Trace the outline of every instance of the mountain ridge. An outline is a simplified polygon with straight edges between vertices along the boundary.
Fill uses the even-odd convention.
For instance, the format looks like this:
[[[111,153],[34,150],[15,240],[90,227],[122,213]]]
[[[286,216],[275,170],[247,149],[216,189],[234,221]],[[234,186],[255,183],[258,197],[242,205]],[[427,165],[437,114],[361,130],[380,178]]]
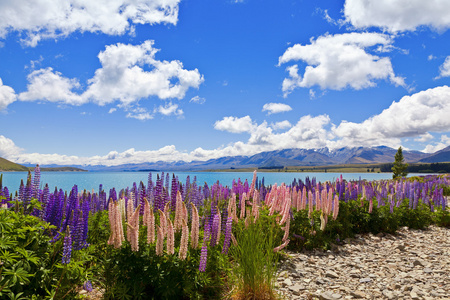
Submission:
[[[75,167],[90,171],[115,171],[119,172],[124,171],[164,170],[169,171],[196,171],[220,169],[256,168],[261,167],[268,168],[276,166],[323,166],[345,164],[369,164],[392,163],[397,150],[386,146],[378,146],[376,147],[344,147],[331,150],[327,147],[315,149],[294,148],[262,152],[249,156],[227,156],[205,161],[190,161],[192,162],[179,161],[167,162],[163,161],[139,163],[140,164],[124,164],[115,166],[95,165],[69,165]],[[434,153],[425,153],[418,151],[403,150],[403,155],[407,163],[450,162],[450,146]],[[63,165],[41,165],[41,167],[60,167]]]

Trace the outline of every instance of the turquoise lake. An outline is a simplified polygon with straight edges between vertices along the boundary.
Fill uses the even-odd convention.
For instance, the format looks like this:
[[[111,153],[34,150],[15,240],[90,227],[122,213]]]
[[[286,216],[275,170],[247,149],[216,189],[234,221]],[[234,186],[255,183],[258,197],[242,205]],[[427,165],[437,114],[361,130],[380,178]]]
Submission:
[[[79,190],[93,190],[98,191],[99,185],[102,184],[104,190],[109,191],[113,186],[117,190],[132,186],[135,181],[138,185],[141,180],[147,185],[149,172],[41,172],[41,188],[48,182],[51,191],[58,187],[58,189],[69,190],[76,184]],[[206,184],[211,185],[218,181],[223,185],[231,185],[233,180],[239,178],[244,182],[246,178],[250,183],[253,176],[253,172],[169,172],[171,179],[173,174],[177,175],[181,182],[185,182],[187,176],[190,176],[191,183],[196,175],[198,185]],[[259,181],[264,177],[265,184],[283,183],[290,184],[296,178],[304,181],[306,177],[312,178],[315,177],[317,181],[333,181],[340,177],[341,173],[286,173],[282,172],[276,173],[258,173]],[[26,183],[27,172],[3,172],[3,186],[7,186],[11,193],[19,189],[21,178]],[[371,180],[392,179],[392,173],[342,173],[343,179],[350,180],[364,179]],[[156,179],[156,175],[161,173],[152,172],[153,183]],[[420,175],[425,174],[409,174],[409,176]]]

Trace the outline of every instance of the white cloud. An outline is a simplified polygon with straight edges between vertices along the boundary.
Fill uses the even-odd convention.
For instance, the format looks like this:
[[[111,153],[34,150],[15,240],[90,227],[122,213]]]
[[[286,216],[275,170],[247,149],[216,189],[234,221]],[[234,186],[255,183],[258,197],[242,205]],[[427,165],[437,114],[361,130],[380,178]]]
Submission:
[[[22,153],[23,149],[20,148],[16,146],[14,142],[10,139],[2,135],[0,135],[0,157],[7,158],[9,157],[18,155]]]
[[[266,103],[268,104],[264,104],[262,111],[267,111],[268,113],[268,115],[273,114],[285,112],[293,110],[292,109],[289,105],[281,103]]]
[[[119,43],[115,45],[111,45],[106,47],[105,51],[100,52],[99,57],[102,67],[96,70],[93,78],[89,80],[89,86],[83,95],[83,98],[89,99],[100,105],[102,105],[113,102],[117,100],[126,105],[151,96],[156,96],[162,99],[176,98],[182,99],[189,88],[198,88],[204,79],[197,69],[193,70],[187,70],[183,68],[183,64],[179,61],[160,61],[155,59],[155,55],[159,50],[153,47],[154,42],[149,40],[139,45],[127,45]],[[146,64],[152,71],[145,71],[142,67]]]
[[[155,59],[155,55],[159,50],[153,47],[153,41],[149,40],[137,45],[127,45],[119,43],[114,45],[110,45],[98,55],[102,67],[96,70],[93,78],[89,79],[87,88],[77,94],[76,90],[80,90],[81,86],[77,79],[70,79],[50,68],[35,70],[28,75],[27,91],[20,93],[17,98],[22,101],[45,101],[62,103],[72,105],[78,105],[93,102],[99,105],[104,105],[118,101],[120,106],[124,107],[136,105],[139,100],[155,96],[163,100],[174,98],[180,99],[184,98],[188,88],[198,88],[204,79],[197,69],[191,70],[185,70],[181,61],[161,61]],[[11,93],[9,97],[3,96],[0,100],[0,108],[5,107],[12,102]],[[139,119],[149,119],[149,114],[139,114]],[[175,115],[183,114],[181,110],[177,110]],[[128,117],[135,117],[131,112]],[[7,86],[2,92],[6,94]],[[148,67],[149,71],[145,71],[144,67]]]
[[[256,126],[256,124],[251,120],[250,116],[246,116],[241,118],[235,117],[229,116],[231,117],[225,117],[221,120],[220,121],[216,121],[214,125],[214,128],[218,130],[231,132],[234,133],[238,133],[249,132],[253,130]]]
[[[4,83],[0,77],[0,111],[4,109],[6,109],[7,106],[15,101],[16,101],[17,97],[13,88],[10,87],[2,84]]]
[[[443,64],[440,66],[439,71],[439,75],[436,79],[444,77],[450,77],[450,56],[447,56]]]
[[[437,57],[431,54],[430,54],[427,59],[430,61],[437,58]]]
[[[389,79],[393,84],[405,87],[404,78],[395,75],[389,57],[381,57],[368,53],[369,49],[377,45],[381,46],[384,50],[389,49],[393,42],[392,38],[388,35],[368,32],[360,33],[353,32],[342,34],[320,36],[315,40],[312,38],[309,45],[305,45],[297,44],[288,48],[285,52],[279,59],[279,65],[293,61],[303,60],[307,65],[302,76],[299,73],[299,68],[297,64],[290,66],[286,68],[289,74],[288,78],[284,79],[282,87],[285,97],[297,87],[309,88],[316,85],[324,89],[342,90],[346,88],[361,89],[376,86],[376,80]]]
[[[289,128],[293,127],[292,126],[292,125],[289,121],[285,120],[284,121],[276,122],[277,123],[272,123],[271,126],[273,130],[281,130]]]
[[[27,87],[27,91],[19,94],[18,99],[22,101],[30,101],[43,100],[51,102],[60,102],[72,105],[80,105],[86,103],[85,99],[72,90],[80,88],[79,82],[75,79],[70,79],[63,77],[61,73],[57,72],[54,72],[52,68],[47,68],[34,71],[27,76],[29,83]]]
[[[160,105],[157,110],[160,114],[167,116],[171,116],[172,115],[176,116],[180,116],[184,113],[182,109],[179,109],[177,104],[168,103],[164,106],[162,106]]]
[[[397,102],[393,102],[390,107],[386,109],[381,113],[370,118],[361,123],[357,123],[342,121],[340,125],[333,129],[334,134],[340,139],[340,143],[347,145],[359,145],[364,144],[369,146],[386,144],[399,144],[400,138],[426,136],[430,132],[445,132],[450,131],[450,100],[450,88],[447,86],[442,86],[416,93],[410,96],[405,96]]]
[[[112,108],[107,112],[110,114],[115,113],[113,112],[117,111],[117,108]]]
[[[195,96],[192,98],[191,99],[189,102],[191,102],[199,104],[204,104],[206,101],[206,99],[201,97],[197,95],[198,96]]]
[[[5,38],[8,33],[15,31],[25,34],[24,43],[30,46],[35,46],[43,39],[65,37],[76,31],[83,32],[99,32],[110,35],[122,35],[126,33],[133,33],[135,24],[150,24],[161,23],[176,24],[178,19],[178,5],[181,0],[137,0],[133,1],[117,0],[72,0],[64,1],[42,0],[37,1],[23,0],[6,0],[0,2],[0,38]]]
[[[429,133],[428,132],[424,133],[425,134],[419,136],[418,138],[414,139],[414,141],[421,142],[425,142],[433,139],[435,137]]]
[[[125,107],[125,110],[128,112],[126,116],[128,118],[132,118],[143,121],[147,120],[152,119],[155,117],[144,108],[142,107]]]
[[[423,151],[423,152],[428,153],[433,153],[443,149],[450,145],[450,137],[449,137],[446,135],[442,135],[441,138],[440,142],[433,144],[431,144],[427,145]]]
[[[344,13],[347,22],[351,23],[354,27],[359,28],[379,27],[390,32],[413,31],[420,26],[428,26],[436,30],[441,31],[450,28],[450,2],[446,0],[427,0],[429,1],[417,0],[346,0],[344,7]]]

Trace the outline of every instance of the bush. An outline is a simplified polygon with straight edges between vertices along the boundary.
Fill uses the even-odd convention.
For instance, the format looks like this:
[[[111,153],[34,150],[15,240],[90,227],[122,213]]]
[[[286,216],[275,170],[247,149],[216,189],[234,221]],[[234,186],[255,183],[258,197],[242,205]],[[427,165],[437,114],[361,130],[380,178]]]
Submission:
[[[62,253],[62,239],[52,243],[49,236],[54,227],[36,217],[5,209],[0,209],[0,299],[41,299],[45,297],[51,297],[59,299],[75,296],[77,287],[82,285],[87,276],[83,263],[72,262],[66,266],[61,263]]]

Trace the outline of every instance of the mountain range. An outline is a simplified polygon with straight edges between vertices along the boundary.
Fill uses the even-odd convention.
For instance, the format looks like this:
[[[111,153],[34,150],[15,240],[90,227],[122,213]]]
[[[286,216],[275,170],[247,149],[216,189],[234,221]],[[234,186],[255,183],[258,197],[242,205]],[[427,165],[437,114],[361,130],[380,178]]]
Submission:
[[[303,149],[297,148],[263,152],[250,156],[234,156],[224,157],[202,161],[184,162],[186,161],[167,162],[161,161],[136,164],[126,164],[114,166],[96,165],[73,165],[70,167],[75,167],[90,171],[154,171],[158,170],[175,171],[195,171],[221,169],[258,168],[264,168],[294,166],[320,166],[350,164],[369,164],[392,163],[397,150],[386,146],[380,146],[376,147],[346,147],[330,150],[329,148],[311,149]],[[425,153],[418,151],[411,151],[403,150],[403,155],[407,163],[425,163],[450,162],[450,146],[434,153]],[[41,165],[41,167],[62,167],[59,165]]]

